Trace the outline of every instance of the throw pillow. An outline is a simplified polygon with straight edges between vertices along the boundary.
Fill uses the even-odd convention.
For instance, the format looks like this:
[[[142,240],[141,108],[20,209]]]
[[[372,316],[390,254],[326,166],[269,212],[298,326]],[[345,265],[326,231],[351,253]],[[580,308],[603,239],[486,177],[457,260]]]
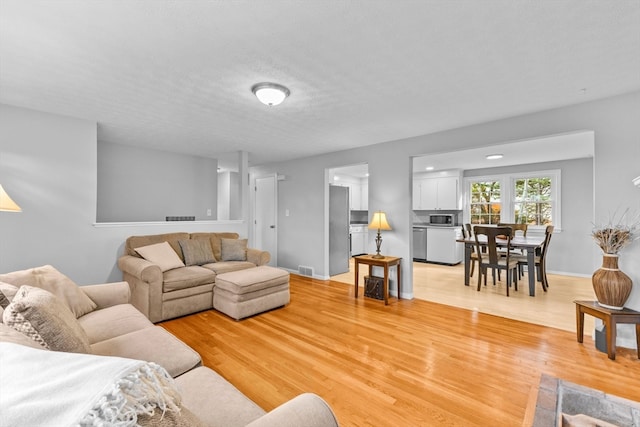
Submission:
[[[22,286],[18,291],[12,302],[8,305],[3,314],[3,320],[6,325],[28,336],[45,348],[56,351],[83,353],[90,353],[91,349],[88,337],[73,314],[61,300],[51,293],[39,288],[28,286]]]
[[[162,272],[181,267],[184,267],[185,265],[167,241],[162,243],[154,244],[137,248],[134,250],[145,259],[159,266]]]
[[[25,285],[32,286],[46,290],[57,296],[71,311],[77,318],[96,309],[97,305],[83,292],[79,286],[68,277],[50,265],[43,266],[9,273],[0,275],[0,281],[6,282],[18,287]]]
[[[215,262],[215,260],[209,240],[199,239],[195,239],[191,240],[180,240],[178,241],[182,250],[183,256],[185,260],[185,264],[188,266],[195,265],[201,265]]]
[[[221,256],[223,261],[246,261],[247,257],[246,255],[247,249],[247,239],[226,239],[222,238],[221,241]]]
[[[7,283],[0,282],[0,322],[1,322],[4,309],[8,306],[14,297],[18,290],[17,287]]]

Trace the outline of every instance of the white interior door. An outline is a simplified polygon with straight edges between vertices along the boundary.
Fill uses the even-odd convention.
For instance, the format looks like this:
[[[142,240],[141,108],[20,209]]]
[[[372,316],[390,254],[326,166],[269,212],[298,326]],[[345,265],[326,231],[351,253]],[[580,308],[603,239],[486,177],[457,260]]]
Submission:
[[[254,246],[258,249],[270,251],[271,259],[268,265],[277,266],[277,183],[276,176],[268,176],[270,177],[256,178],[255,185],[255,214],[254,231],[255,242]]]

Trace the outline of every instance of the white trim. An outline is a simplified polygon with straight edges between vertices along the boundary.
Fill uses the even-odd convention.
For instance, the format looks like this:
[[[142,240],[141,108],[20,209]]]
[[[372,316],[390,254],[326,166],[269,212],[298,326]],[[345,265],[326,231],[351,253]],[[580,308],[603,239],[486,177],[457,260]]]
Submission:
[[[194,224],[198,225],[202,224],[213,225],[238,224],[243,224],[245,220],[214,220],[208,221],[159,221],[137,222],[98,222],[91,224],[97,228],[110,228],[148,226],[167,226],[167,227],[179,225],[190,225]]]

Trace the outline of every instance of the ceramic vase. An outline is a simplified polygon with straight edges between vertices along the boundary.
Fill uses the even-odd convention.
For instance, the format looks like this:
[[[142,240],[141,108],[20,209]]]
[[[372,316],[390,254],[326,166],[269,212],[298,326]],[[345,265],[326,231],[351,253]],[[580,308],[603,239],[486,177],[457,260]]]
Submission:
[[[599,305],[609,309],[618,310],[622,310],[626,301],[631,293],[632,285],[632,280],[623,272],[618,267],[618,254],[603,254],[603,260],[602,267],[595,272],[592,277],[592,283]]]

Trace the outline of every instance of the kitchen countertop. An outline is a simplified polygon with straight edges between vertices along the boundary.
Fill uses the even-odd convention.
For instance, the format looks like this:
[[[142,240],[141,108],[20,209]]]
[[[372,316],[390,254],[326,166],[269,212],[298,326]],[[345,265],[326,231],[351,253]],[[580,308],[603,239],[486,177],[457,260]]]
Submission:
[[[444,225],[438,226],[438,225],[418,224],[413,224],[413,228],[452,228],[461,227],[458,225]]]

